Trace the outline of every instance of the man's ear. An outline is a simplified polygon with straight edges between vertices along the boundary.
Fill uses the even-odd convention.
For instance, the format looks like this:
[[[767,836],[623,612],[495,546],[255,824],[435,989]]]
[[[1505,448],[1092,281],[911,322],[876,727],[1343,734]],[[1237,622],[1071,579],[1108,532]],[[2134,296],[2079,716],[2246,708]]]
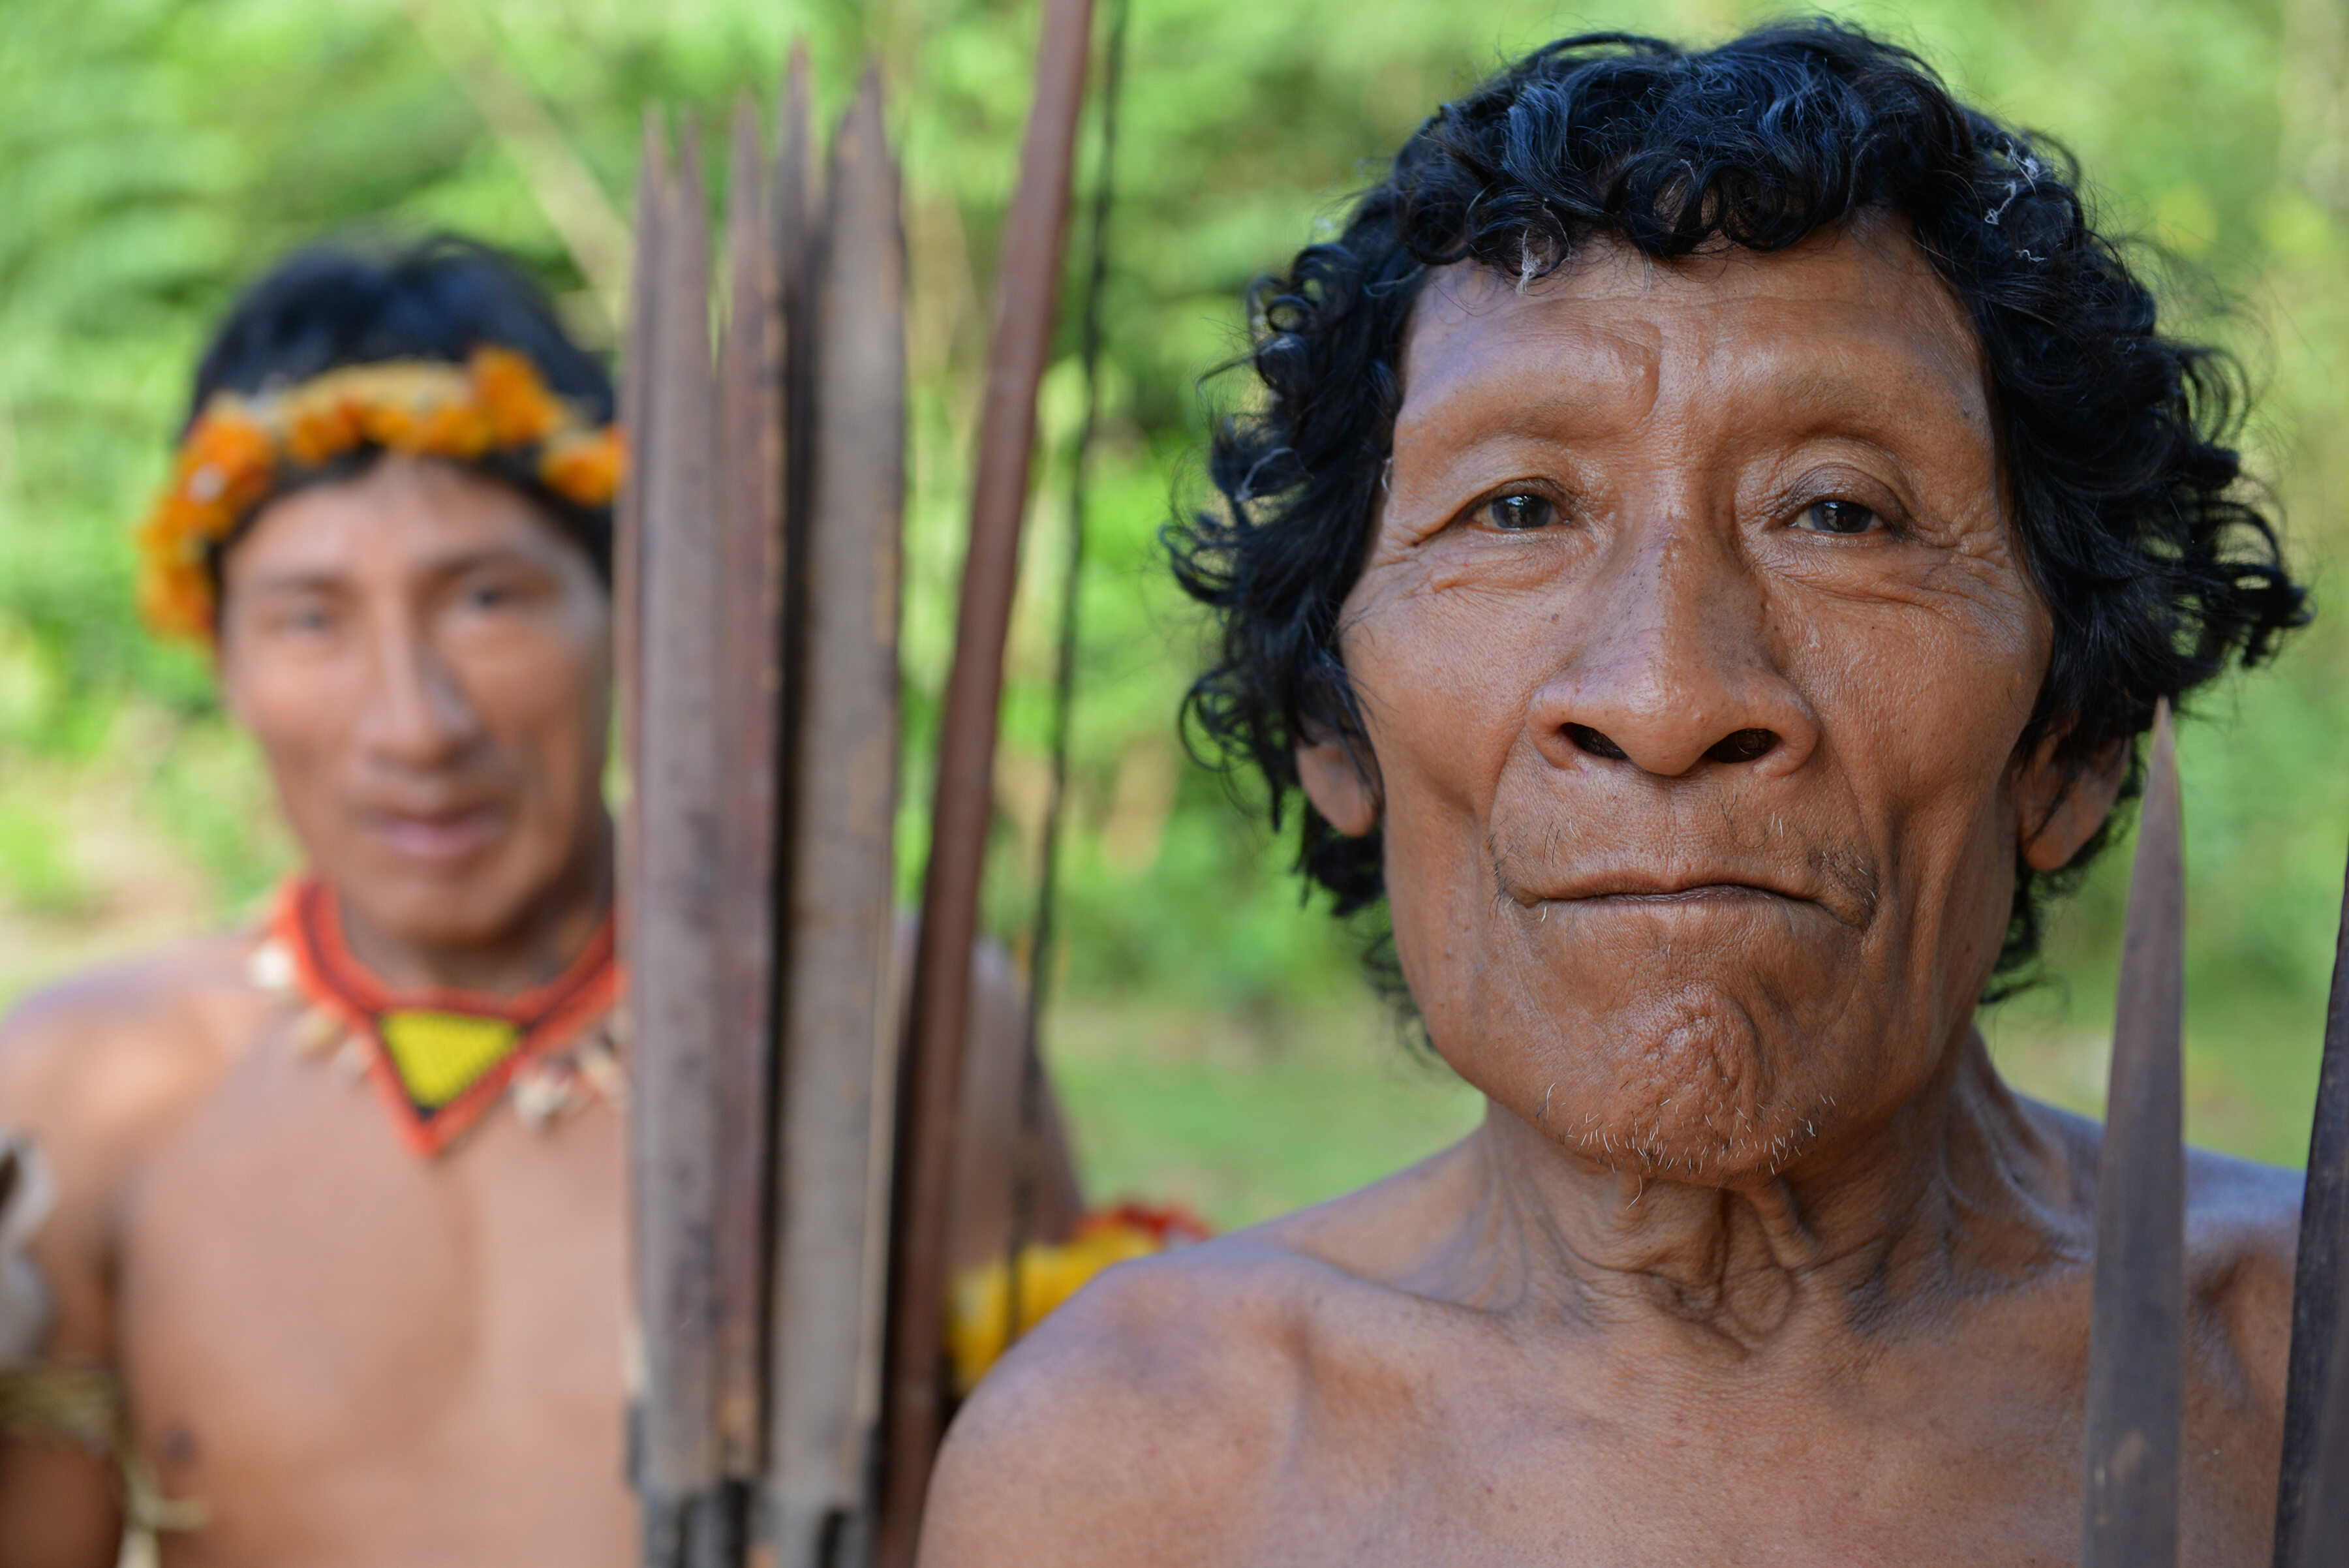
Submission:
[[[1317,811],[1340,834],[1351,837],[1363,837],[1376,826],[1380,802],[1375,789],[1351,749],[1332,735],[1299,742],[1294,751],[1302,789]]]
[[[2070,775],[2054,761],[2058,737],[2049,737],[2022,770],[2017,787],[2021,857],[2032,869],[2050,873],[2066,866],[2107,818],[2127,775],[2131,749],[2127,739],[2112,741],[2097,753],[2085,771]]]

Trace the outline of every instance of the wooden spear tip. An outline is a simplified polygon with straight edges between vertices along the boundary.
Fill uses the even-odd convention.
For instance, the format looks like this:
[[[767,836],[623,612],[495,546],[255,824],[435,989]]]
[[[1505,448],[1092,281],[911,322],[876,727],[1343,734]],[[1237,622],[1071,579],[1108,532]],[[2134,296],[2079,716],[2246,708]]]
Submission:
[[[811,161],[812,127],[812,97],[803,45],[796,43],[781,88],[776,116],[775,168],[779,186],[805,179],[802,171]],[[786,210],[784,219],[789,223],[792,215]]]
[[[641,158],[652,182],[665,189],[673,180],[675,170],[667,113],[663,105],[648,101],[644,111]]]
[[[653,202],[666,193],[672,177],[666,122],[660,104],[649,102],[644,107],[637,195],[637,218],[640,224],[651,214]]]
[[[2168,698],[2158,698],[2147,755],[2143,814],[2140,820],[2140,833],[2156,830],[2174,837],[2179,832],[2180,790],[2178,773],[2173,711]]]
[[[658,106],[647,103],[644,115],[643,141],[636,196],[634,252],[631,264],[629,317],[626,331],[620,394],[622,417],[641,446],[647,431],[648,369],[657,327],[654,301],[657,296],[667,229],[664,220],[670,202],[671,179],[664,120]],[[632,463],[626,480],[618,521],[623,536],[633,533],[635,508],[643,488],[643,464]]]
[[[792,41],[780,88],[778,120],[778,141],[787,161],[797,148],[803,157],[812,121],[812,90],[811,57],[806,39],[803,34]]]
[[[746,92],[736,98],[731,124],[729,198],[732,212],[749,216],[756,214],[762,202],[764,169],[760,117],[756,101]]]
[[[870,118],[865,92],[863,86],[842,112],[836,124],[826,163],[825,190],[835,202],[840,196],[840,182],[845,171],[865,161],[864,142]]]
[[[677,163],[679,188],[690,188],[698,193],[701,185],[701,139],[698,117],[689,109],[679,114],[677,134]]]
[[[885,90],[878,61],[869,63],[860,78],[857,91],[843,112],[833,151],[833,162],[835,169],[877,158],[881,166],[886,168],[889,159],[884,98]]]

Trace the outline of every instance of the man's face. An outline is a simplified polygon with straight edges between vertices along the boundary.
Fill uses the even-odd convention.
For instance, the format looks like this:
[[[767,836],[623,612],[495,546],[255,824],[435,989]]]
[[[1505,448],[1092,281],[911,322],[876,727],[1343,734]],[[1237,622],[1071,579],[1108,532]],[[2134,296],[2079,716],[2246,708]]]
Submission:
[[[610,663],[610,605],[589,558],[516,490],[448,464],[388,455],[354,481],[301,490],[270,504],[226,557],[219,664],[227,704],[261,743],[291,823],[316,873],[337,889],[347,909],[384,938],[433,946],[464,946],[503,937],[568,876],[601,875],[606,824],[598,787],[605,753]]]
[[[1463,266],[1432,280],[1411,328],[1388,493],[1362,576],[1346,603],[1340,638],[1376,761],[1375,800],[1316,746],[1299,754],[1318,805],[1348,831],[1381,817],[1399,958],[1436,1046],[1471,1083],[1568,1147],[1614,1168],[1732,1186],[1764,1179],[1806,1154],[1882,1124],[1963,1040],[2007,921],[2025,779],[2013,756],[2049,657],[2050,619],[2026,577],[2005,511],[1984,373],[1962,313],[1903,237],[1862,228],[1769,256],[1740,252],[1663,265],[1599,244],[1558,275],[1526,287]]]

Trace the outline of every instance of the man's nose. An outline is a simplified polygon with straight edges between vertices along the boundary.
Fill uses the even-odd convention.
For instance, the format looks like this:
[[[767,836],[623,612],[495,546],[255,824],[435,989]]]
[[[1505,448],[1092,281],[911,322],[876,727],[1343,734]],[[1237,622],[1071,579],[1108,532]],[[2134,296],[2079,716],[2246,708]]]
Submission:
[[[403,616],[387,616],[372,629],[372,680],[357,729],[364,747],[376,760],[404,768],[432,768],[450,765],[477,743],[481,734],[480,717],[453,669],[423,630]]]
[[[1655,777],[1680,778],[1707,765],[1790,773],[1816,748],[1816,717],[1781,668],[1781,639],[1774,636],[1766,590],[1726,529],[1676,519],[1627,532],[1589,593],[1578,597],[1568,656],[1539,689],[1531,718],[1537,743],[1554,766],[1626,764]]]

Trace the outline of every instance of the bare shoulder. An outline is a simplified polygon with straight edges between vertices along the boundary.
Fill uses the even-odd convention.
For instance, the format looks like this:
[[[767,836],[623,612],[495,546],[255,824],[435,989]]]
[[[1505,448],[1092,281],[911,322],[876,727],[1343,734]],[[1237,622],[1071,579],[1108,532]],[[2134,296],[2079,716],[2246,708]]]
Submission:
[[[1297,1402],[1302,1364],[1292,1309],[1311,1263],[1254,1238],[1233,1237],[1121,1265],[1095,1280],[1026,1339],[986,1379],[953,1425],[929,1496],[921,1560],[926,1568],[1116,1562],[1142,1568],[1228,1562],[1240,1544]]]
[[[2189,1267],[2198,1279],[2214,1283],[2255,1284],[2280,1279],[2288,1294],[2296,1247],[2304,1173],[2190,1146],[2187,1150],[2186,1237]],[[2027,1113],[2069,1171],[2069,1184],[2084,1216],[2092,1215],[2104,1128],[2101,1123],[2040,1101],[2027,1100]]]
[[[1093,1282],[1018,1346],[985,1381],[952,1427],[931,1491],[921,1560],[926,1568],[1114,1562],[1154,1568],[1252,1562],[1271,1500],[1281,1494],[1297,1433],[1338,1384],[1359,1384],[1360,1350],[1387,1342],[1422,1305],[1392,1278],[1402,1258],[1391,1239],[1443,1177],[1423,1166],[1339,1200],[1216,1241],[1117,1266]]]
[[[193,938],[72,975],[26,997],[0,1021],[0,1075],[67,1075],[92,1058],[159,1051],[213,1054],[228,1034],[255,1015],[259,993],[248,978],[248,964],[257,940],[251,931],[232,931]]]
[[[2251,1395],[2280,1417],[2289,1358],[2292,1306],[2304,1173],[2197,1149],[2189,1151],[2187,1237],[2190,1298],[2220,1335]]]
[[[249,932],[197,938],[76,975],[25,999],[0,1023],[0,1124],[28,1132],[44,1144],[106,1139],[152,1123],[208,1086],[247,1044],[274,1002],[245,980],[245,965],[255,940]]]
[[[56,1310],[47,1354],[70,1359],[106,1360],[112,1354],[112,1235],[118,1199],[160,1138],[207,1093],[255,1035],[277,1002],[245,981],[244,965],[255,940],[250,934],[196,939],[80,974],[24,1000],[0,1024],[0,1128],[29,1137],[51,1176],[57,1204],[31,1241],[31,1256],[48,1286]]]
[[[2294,1257],[2305,1173],[2199,1148],[2189,1148],[2187,1216],[2189,1251],[2239,1259],[2244,1267],[2280,1268],[2289,1276]]]
[[[2271,1405],[2279,1421],[2289,1353],[2292,1301],[2304,1173],[2191,1147],[2187,1150],[2186,1244],[2189,1302],[2206,1349],[2221,1354],[2240,1390],[2255,1400]],[[2062,1151],[2086,1216],[2093,1216],[2095,1177],[2104,1128],[2094,1121],[2033,1100],[2030,1114]]]

